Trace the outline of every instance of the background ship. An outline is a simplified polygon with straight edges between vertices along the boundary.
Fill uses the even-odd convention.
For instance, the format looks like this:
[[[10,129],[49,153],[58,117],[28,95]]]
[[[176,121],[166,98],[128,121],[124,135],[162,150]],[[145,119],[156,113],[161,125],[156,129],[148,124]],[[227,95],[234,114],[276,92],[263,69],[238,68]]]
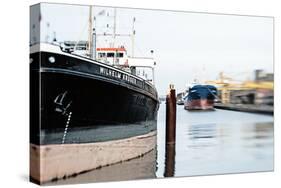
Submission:
[[[206,110],[213,109],[214,107],[214,102],[216,98],[217,94],[217,88],[211,85],[194,85],[194,86],[190,88],[187,95],[184,100],[184,108],[188,110]]]

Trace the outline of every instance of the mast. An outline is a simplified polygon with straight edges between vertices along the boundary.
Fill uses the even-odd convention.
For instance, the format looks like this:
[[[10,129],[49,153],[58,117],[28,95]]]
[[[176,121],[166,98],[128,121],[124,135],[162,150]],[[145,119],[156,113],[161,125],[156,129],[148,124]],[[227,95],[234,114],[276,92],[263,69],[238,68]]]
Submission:
[[[89,9],[89,21],[88,36],[88,51],[91,58],[93,57],[93,49],[92,51],[93,45],[93,41],[92,28],[93,30],[92,24],[93,26],[92,19],[92,6],[90,6]]]
[[[48,21],[46,25],[47,29],[47,34],[45,38],[45,42],[48,43],[49,41],[49,33],[50,23]]]
[[[94,60],[96,60],[96,33],[95,28],[93,28],[92,39],[92,52],[91,50],[92,57],[90,57]]]
[[[115,46],[116,34],[116,8],[114,8],[114,17],[113,30],[113,48]]]
[[[135,28],[134,27],[136,19],[135,17],[133,18],[132,31],[131,39],[132,45],[131,43],[132,47],[131,45],[132,51],[132,52],[131,56],[134,57],[134,46],[135,32]]]
[[[53,32],[53,42],[56,42],[57,41],[56,36],[56,32]]]

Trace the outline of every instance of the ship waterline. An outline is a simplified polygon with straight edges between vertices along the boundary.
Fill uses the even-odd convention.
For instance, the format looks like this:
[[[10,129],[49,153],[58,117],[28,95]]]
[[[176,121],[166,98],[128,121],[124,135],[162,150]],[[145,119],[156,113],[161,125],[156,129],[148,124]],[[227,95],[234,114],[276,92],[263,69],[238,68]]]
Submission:
[[[155,131],[139,136],[132,137],[125,139],[115,140],[103,142],[91,143],[69,144],[65,144],[43,145],[39,146],[34,144],[30,144],[30,176],[32,181],[41,184],[43,184],[60,179],[73,177],[79,174],[122,162],[142,156],[156,149],[157,132]]]

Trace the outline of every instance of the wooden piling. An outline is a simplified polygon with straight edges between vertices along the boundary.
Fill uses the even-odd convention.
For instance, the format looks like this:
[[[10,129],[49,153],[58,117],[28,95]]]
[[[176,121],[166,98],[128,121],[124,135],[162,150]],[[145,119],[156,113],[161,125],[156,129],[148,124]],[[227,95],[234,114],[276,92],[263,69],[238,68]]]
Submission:
[[[175,144],[176,134],[176,92],[174,88],[174,85],[170,85],[169,91],[166,98],[166,144]]]
[[[165,166],[164,177],[172,177],[174,176],[175,168],[175,161],[176,133],[176,93],[173,85],[170,85],[170,86],[166,99],[166,145],[165,150],[166,148],[165,155]]]
[[[174,177],[175,173],[175,157],[176,153],[175,149],[176,145],[174,144],[166,144],[165,150],[166,148],[165,157],[165,162],[164,177]]]

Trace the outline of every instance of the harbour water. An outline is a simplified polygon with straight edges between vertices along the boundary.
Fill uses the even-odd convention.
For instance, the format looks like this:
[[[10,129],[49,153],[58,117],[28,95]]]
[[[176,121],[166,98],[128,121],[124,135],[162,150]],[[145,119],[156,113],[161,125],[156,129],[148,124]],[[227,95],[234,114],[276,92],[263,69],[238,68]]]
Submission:
[[[217,174],[236,173],[264,171],[269,171],[273,170],[273,145],[273,116],[224,110],[204,111],[185,111],[182,106],[177,106],[177,121],[175,159],[174,172],[174,176],[189,176]],[[164,177],[165,169],[165,110],[165,105],[162,104],[159,112],[158,133],[158,164],[157,177]]]
[[[161,103],[158,115],[158,122],[157,149],[147,154],[142,157],[118,164],[91,171],[77,176],[53,182],[50,184],[59,184],[78,183],[108,181],[113,181],[169,177],[174,177],[221,174],[270,171],[274,169],[274,161],[273,157],[274,151],[273,116],[216,109],[212,111],[190,111],[184,110],[183,106],[177,106],[176,144],[175,147],[166,148],[165,141],[165,104]]]

